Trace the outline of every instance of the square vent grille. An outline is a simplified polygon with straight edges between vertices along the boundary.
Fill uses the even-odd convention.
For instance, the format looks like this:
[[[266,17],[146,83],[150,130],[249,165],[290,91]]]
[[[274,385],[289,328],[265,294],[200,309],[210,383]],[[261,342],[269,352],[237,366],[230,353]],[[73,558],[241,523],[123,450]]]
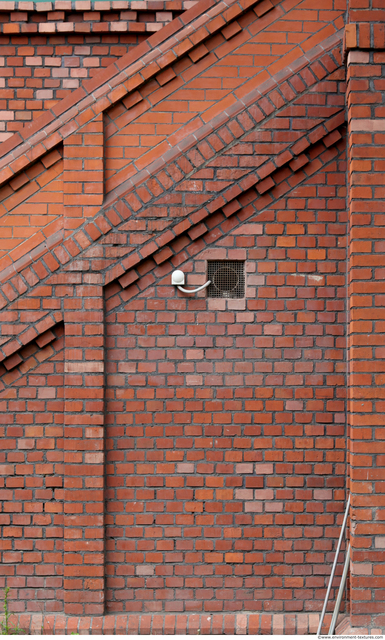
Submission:
[[[243,298],[245,293],[244,262],[238,261],[208,261],[208,278],[211,282],[207,289],[207,295],[211,298]]]

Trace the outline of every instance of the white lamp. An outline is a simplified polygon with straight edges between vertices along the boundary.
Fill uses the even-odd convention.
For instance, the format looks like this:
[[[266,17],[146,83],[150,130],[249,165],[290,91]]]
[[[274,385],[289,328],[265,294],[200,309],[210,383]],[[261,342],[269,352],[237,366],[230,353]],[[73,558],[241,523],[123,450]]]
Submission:
[[[200,291],[208,287],[212,280],[207,281],[204,285],[191,290],[184,289],[181,285],[185,285],[185,274],[180,270],[175,270],[172,274],[171,280],[171,284],[177,287],[181,291],[185,293],[195,293]]]

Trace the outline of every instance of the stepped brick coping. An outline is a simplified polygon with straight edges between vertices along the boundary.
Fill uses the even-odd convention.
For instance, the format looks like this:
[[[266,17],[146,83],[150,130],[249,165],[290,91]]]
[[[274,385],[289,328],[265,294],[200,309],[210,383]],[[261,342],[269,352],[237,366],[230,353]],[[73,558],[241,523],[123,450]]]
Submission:
[[[320,613],[253,613],[249,612],[235,613],[161,613],[139,613],[121,614],[90,617],[68,616],[61,614],[13,614],[10,624],[16,624],[28,634],[62,635],[76,633],[83,635],[171,635],[176,634],[189,635],[314,635],[317,631]],[[331,617],[331,612],[325,615],[324,633],[328,629]],[[340,614],[339,621],[343,620],[346,614]],[[365,633],[365,629],[358,629],[360,633]]]
[[[166,231],[153,241],[135,250],[126,258],[106,270],[105,277],[105,285],[118,278],[123,289],[137,279],[137,274],[123,276],[124,272],[137,267],[140,262],[161,250],[179,235],[187,232],[200,235],[207,230],[202,220],[221,208],[227,217],[239,210],[240,205],[236,198],[253,187],[261,194],[280,185],[269,176],[288,163],[292,171],[296,171],[310,161],[303,152],[306,148],[325,138],[326,147],[340,139],[338,132],[332,132],[344,122],[344,114],[340,112],[333,115],[322,124],[318,123],[313,132],[302,142],[298,139],[294,146],[295,150],[294,155],[285,150],[282,161],[270,161],[268,169],[262,175],[254,174],[241,180],[239,184],[224,191],[224,194],[202,209],[190,214],[170,231]],[[69,251],[69,255],[61,253],[51,257],[56,262],[49,268],[54,271],[63,263],[65,270],[72,270],[70,258],[79,260],[81,249],[86,251],[93,241],[110,232],[114,227],[118,228],[133,213],[139,211],[137,206],[132,207],[132,200],[127,200],[131,207],[119,202],[116,211],[108,210],[105,218],[99,214],[94,223],[86,223],[81,240],[81,245],[78,249],[74,244],[68,246],[68,238],[64,245]],[[47,330],[49,326],[43,326],[36,332],[31,326],[26,332],[3,345],[1,359],[7,359],[27,342],[36,338],[37,335]],[[18,281],[10,280],[16,288],[14,290],[8,281],[3,287],[3,294],[11,301],[16,301],[17,293],[21,294],[26,291],[26,284],[17,275]],[[41,274],[44,281],[49,274],[45,268]],[[252,125],[251,119],[246,128],[246,134]],[[18,364],[12,360],[9,364],[9,368]],[[292,162],[298,153],[301,160]],[[88,233],[91,237],[86,241],[84,233]],[[44,322],[51,322],[51,326],[56,323],[47,319]],[[163,257],[159,256],[156,262],[162,261]],[[57,240],[57,244],[63,240],[61,236]],[[197,232],[191,230],[198,225]],[[75,240],[80,232],[76,231]],[[40,251],[37,259],[41,258]],[[44,245],[44,252],[48,249]],[[88,258],[86,252],[83,257]],[[35,277],[35,284],[39,281]],[[182,174],[181,179],[186,178]]]
[[[328,37],[323,42],[296,59],[284,69],[267,78],[263,83],[259,83],[259,77],[252,78],[255,83],[255,88],[251,89],[249,85],[245,91],[241,87],[237,92],[237,97],[233,94],[227,95],[225,99],[212,106],[208,116],[204,113],[196,117],[162,142],[159,146],[145,154],[129,165],[129,178],[119,177],[127,175],[127,166],[115,173],[110,179],[113,183],[113,188],[109,189],[104,202],[105,208],[132,188],[138,186],[180,155],[203,141],[220,128],[249,108],[257,101],[262,101],[263,97],[268,97],[270,103],[268,111],[261,109],[261,114],[267,119],[274,116],[273,110],[279,110],[284,103],[288,104],[297,97],[294,90],[289,98],[285,90],[288,82],[293,86],[294,76],[306,67],[310,70],[314,80],[309,82],[308,77],[301,77],[308,90],[313,83],[319,80],[338,67],[326,57],[333,49],[338,47],[342,39],[343,31],[341,30]],[[262,120],[254,114],[254,118],[258,123]],[[277,96],[277,90],[281,91],[282,95]],[[142,98],[140,91],[137,100]],[[136,91],[132,98],[136,96]]]
[[[109,197],[109,202],[105,202],[105,207],[113,205],[113,195],[115,202],[134,187],[139,187],[150,174],[158,173],[165,162],[170,163],[176,152],[180,154],[191,152],[193,143],[198,144],[198,152],[204,137],[209,137],[212,133],[214,127],[222,126],[232,118],[239,117],[242,110],[247,109],[245,105],[261,98],[265,101],[268,94],[272,92],[272,100],[269,99],[267,116],[276,109],[275,103],[274,92],[283,85],[292,74],[296,74],[313,62],[317,65],[324,60],[324,56],[340,44],[343,32],[337,32],[325,41],[322,46],[318,45],[295,61],[286,69],[267,81],[241,100],[237,100],[229,109],[204,125],[201,130],[202,136],[194,135],[187,136],[176,145],[176,151],[172,149],[166,152],[163,157],[154,162],[149,161],[149,168],[138,173],[135,177],[123,184]],[[64,239],[64,231],[59,231],[44,241],[42,245],[37,246],[15,261],[4,268],[0,274],[0,281],[4,282],[26,269],[27,266],[40,260],[41,256],[48,251],[52,252]],[[126,220],[117,213],[110,210],[105,213],[100,212],[93,221],[99,226],[98,235],[103,235],[111,231],[111,224],[117,228]],[[0,307],[4,307],[9,301],[13,301],[18,296],[12,288],[10,297],[3,289],[0,296]],[[287,104],[302,92],[281,90],[281,99]],[[317,66],[316,75],[302,79],[308,89],[318,81],[319,70]],[[220,195],[213,204],[214,209],[220,207],[226,203]],[[92,220],[88,220],[83,229],[87,234]],[[325,62],[325,70],[321,73],[324,78],[331,60]],[[54,271],[59,267],[60,257],[56,256],[54,260],[56,264]],[[293,158],[291,156],[284,159],[280,166]],[[78,256],[82,249],[76,249],[73,257]],[[334,62],[329,72],[338,68]],[[241,127],[242,135],[246,135],[248,131]],[[236,194],[229,194],[229,199],[232,200]],[[297,148],[298,155],[304,149]],[[79,232],[78,228],[74,234],[74,238]],[[87,239],[86,248],[91,243]],[[137,211],[138,207],[134,206],[133,211]],[[272,163],[271,169],[277,168]],[[114,217],[114,221],[111,220],[111,213]],[[267,171],[264,178],[271,172]],[[68,262],[68,256],[63,263]],[[45,266],[43,270],[48,275]],[[243,186],[250,187],[251,183]],[[260,179],[256,178],[254,183]]]
[[[172,233],[166,231],[155,242],[142,246],[132,263],[132,255],[128,257],[129,264],[122,263],[106,269],[105,278],[105,284],[122,275],[125,271],[157,251],[181,234],[191,231],[196,225],[201,226],[202,221],[218,209],[222,209],[226,216],[232,215],[240,208],[236,198],[254,186],[260,194],[277,186],[277,182],[272,179],[271,175],[288,164],[291,170],[295,172],[311,160],[303,153],[309,146],[323,140],[326,146],[332,145],[341,137],[336,129],[344,122],[344,113],[338,112],[322,123],[317,125],[310,134],[303,137],[295,143],[297,147],[296,154],[292,155],[292,151],[288,149],[277,157],[284,155],[283,162],[271,161],[262,175],[255,174],[243,177],[240,183],[224,190],[223,195],[196,212],[192,212],[174,228]],[[117,213],[113,210],[107,211],[106,217],[98,216],[93,224],[87,223],[79,239],[77,231],[74,237],[80,244],[78,248],[72,241],[72,245],[68,245],[68,239],[64,244],[70,255],[54,254],[50,263],[48,254],[43,255],[46,263],[48,259],[49,268],[39,269],[40,277],[36,276],[31,280],[25,268],[27,263],[20,270],[27,282],[22,281],[15,270],[15,266],[9,267],[3,271],[3,293],[11,303],[20,295],[26,292],[28,288],[27,284],[32,286],[49,275],[49,271],[54,272],[62,262],[66,270],[73,268],[68,264],[70,257],[78,259],[82,249],[86,250],[93,241],[103,235],[108,239],[108,234],[115,226],[116,230],[131,214],[130,208],[123,203],[117,204]],[[51,252],[63,239],[62,234],[56,234],[55,241],[50,243]],[[35,258],[41,259],[41,248]],[[50,248],[44,243],[43,252]],[[10,287],[9,276],[15,288]],[[133,211],[137,213],[138,207],[134,206]],[[181,171],[181,179],[186,178]],[[87,233],[91,236],[87,238],[83,233]],[[298,153],[299,157],[294,159]]]
[[[201,147],[203,142],[208,141],[217,130],[232,121],[236,121],[237,117],[247,114],[251,118],[250,122],[255,121],[255,126],[260,125],[271,117],[277,116],[274,112],[276,92],[289,79],[292,69],[277,73],[276,77],[271,78],[246,95],[242,99],[234,100],[221,113],[215,113],[213,118],[206,123],[201,120],[201,126],[189,134],[189,125],[172,136],[173,145],[167,139],[168,149],[164,148],[163,153],[151,162],[154,154],[148,153],[149,162],[146,167],[136,173],[109,192],[104,202],[105,209],[135,189],[158,176],[163,168],[183,155],[193,164],[195,171],[198,166],[197,161],[191,160],[191,155],[194,151],[203,155]],[[304,139],[293,144],[289,156],[286,151],[274,157],[270,157],[263,166],[254,171],[254,183],[258,182],[269,175],[275,169],[292,160],[311,144],[304,134]],[[308,65],[311,71],[313,61],[317,65],[324,60],[320,56],[320,51],[317,46],[311,53],[297,60],[298,66],[293,64],[297,71]],[[329,38],[322,51],[325,54],[338,45],[341,39],[338,32]],[[329,132],[344,121],[344,109],[336,113],[331,120]],[[319,139],[327,134],[322,125],[315,127],[310,137],[314,136]],[[282,108],[296,98],[293,93],[290,97],[286,95],[278,97],[282,101]],[[243,123],[245,130],[242,134],[233,138],[239,141],[246,136],[249,130]],[[314,82],[322,77],[314,74]],[[250,186],[250,177],[243,179]],[[326,76],[327,62],[322,73]],[[219,203],[223,195],[215,197]],[[263,98],[267,98],[267,103],[263,102]],[[190,176],[187,170],[185,178]],[[308,83],[308,88],[315,83]],[[285,89],[281,92],[285,95]],[[334,66],[333,71],[338,67]]]
[[[105,285],[116,279],[124,286],[121,281],[121,277],[125,271],[128,271],[175,239],[181,234],[190,233],[192,228],[202,224],[204,220],[218,210],[222,210],[226,216],[230,216],[241,208],[238,198],[253,187],[261,195],[279,185],[271,176],[282,167],[288,165],[293,172],[308,164],[309,160],[303,152],[310,145],[307,136],[303,136],[290,148],[273,160],[271,158],[258,169],[245,176],[236,184],[223,191],[220,196],[215,196],[200,209],[189,214],[170,229],[165,230],[164,233],[144,244],[122,259],[120,263],[106,270],[105,277]],[[336,129],[344,123],[344,113],[339,112],[320,125],[319,132],[315,138],[315,142],[325,139],[329,147],[329,137]],[[129,218],[131,212],[128,207],[120,206],[118,210],[123,219]],[[138,203],[138,209],[135,209],[136,201],[128,198],[127,201],[136,212],[144,207]],[[337,134],[337,138],[331,135],[330,144],[334,143],[341,135]],[[296,144],[299,150],[297,155],[291,151]],[[298,163],[294,162],[297,157],[301,159]],[[282,161],[277,161],[282,155]]]
[[[5,182],[32,162],[39,158],[97,115],[123,98],[126,94],[142,85],[161,70],[166,68],[224,27],[230,21],[236,18],[261,0],[222,0],[218,3],[213,0],[200,0],[196,5],[116,61],[98,73],[93,79],[85,80],[82,85],[32,123],[13,135],[0,145],[0,156],[4,156],[0,162],[0,183]],[[271,8],[270,0],[262,0],[262,3]]]

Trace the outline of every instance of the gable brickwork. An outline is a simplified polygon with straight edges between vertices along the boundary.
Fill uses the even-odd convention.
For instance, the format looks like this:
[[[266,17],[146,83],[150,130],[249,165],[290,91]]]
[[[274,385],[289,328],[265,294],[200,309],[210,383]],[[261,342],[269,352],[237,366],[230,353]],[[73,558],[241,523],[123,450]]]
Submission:
[[[145,633],[315,633],[349,491],[352,504],[349,534],[352,547],[349,597],[344,614],[358,633],[383,631],[382,400],[382,232],[383,36],[381,11],[368,6],[348,9],[341,0],[322,1],[317,9],[309,0],[201,0],[197,3],[97,3],[91,8],[82,3],[13,7],[11,32],[4,21],[0,38],[29,38],[22,46],[56,46],[55,52],[33,50],[34,56],[80,56],[76,68],[63,60],[52,69],[83,69],[87,72],[62,75],[44,104],[30,104],[24,116],[8,93],[9,124],[43,113],[24,128],[6,126],[0,152],[0,504],[0,588],[10,586],[10,606],[24,629]],[[205,291],[187,296],[171,285],[172,270],[182,268],[189,286],[205,284],[209,260],[245,262],[245,296],[240,299],[213,299]],[[41,78],[39,62],[31,63],[33,78]],[[78,79],[77,87],[63,83],[69,76]],[[61,50],[64,41],[82,50]]]

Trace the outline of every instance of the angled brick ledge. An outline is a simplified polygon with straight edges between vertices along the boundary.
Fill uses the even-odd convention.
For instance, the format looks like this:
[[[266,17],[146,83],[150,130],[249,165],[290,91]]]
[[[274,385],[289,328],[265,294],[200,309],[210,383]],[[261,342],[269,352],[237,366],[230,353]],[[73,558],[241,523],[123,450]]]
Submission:
[[[63,346],[63,338],[64,328],[63,323],[59,323],[39,335],[16,353],[0,364],[0,392],[8,388],[17,381],[34,369],[57,354]]]
[[[298,157],[292,156],[289,151],[285,152],[285,162],[269,162],[267,169],[264,173],[244,177],[239,183],[225,189],[223,194],[208,202],[205,207],[192,212],[171,229],[166,230],[157,238],[131,251],[129,256],[114,264],[111,269],[107,264],[104,279],[104,285],[116,279],[120,280],[124,273],[134,267],[150,256],[160,252],[156,259],[158,263],[163,260],[162,253],[166,245],[187,232],[192,237],[204,234],[208,227],[202,222],[221,209],[228,218],[240,209],[239,198],[250,190],[258,197],[276,188],[278,195],[282,192],[282,178],[287,179],[288,175],[293,176],[299,171],[303,175],[314,173],[316,158],[339,140],[341,136],[337,129],[344,121],[343,112],[332,116],[321,125],[316,127],[314,133],[319,130],[322,135],[307,136],[294,144],[298,147]],[[118,230],[130,216],[137,213],[138,209],[134,204],[140,202],[133,196],[135,200],[129,199],[130,207],[123,203],[118,203],[116,210],[110,209],[106,214],[106,218],[99,216],[94,223],[89,223],[84,227],[84,231],[79,231],[74,234],[75,243],[70,238],[65,241],[63,247],[57,246],[51,260],[45,246],[37,257],[38,265],[42,256],[52,272],[58,270],[61,263],[66,271],[89,269],[87,249],[92,245],[91,239],[96,240],[103,234],[108,242],[108,233]],[[16,301],[17,292],[24,283],[20,276],[15,274],[10,283],[6,281],[1,292],[11,301]],[[47,280],[48,270],[44,265],[44,279],[49,283],[54,282],[56,277],[52,276]],[[121,283],[124,289],[131,282],[131,276],[125,276]],[[304,152],[312,143],[318,147],[308,156]],[[10,267],[3,275],[8,278]],[[83,251],[83,261],[80,260],[81,247]],[[12,343],[16,351],[17,338]],[[286,163],[288,174],[284,173]],[[93,270],[99,270],[95,263]],[[306,170],[306,165],[310,165],[309,171]],[[102,239],[100,244],[106,244]],[[76,260],[71,262],[71,257]]]
[[[340,133],[336,130],[331,134],[327,134],[323,140],[319,140],[309,149],[309,157],[302,153],[303,161],[291,167],[276,168],[267,191],[258,190],[258,185],[237,190],[232,202],[225,206],[221,205],[222,213],[216,209],[199,211],[191,215],[171,230],[164,232],[157,240],[141,247],[139,251],[133,251],[128,257],[116,262],[112,268],[106,272],[105,285],[106,308],[109,312],[134,297],[149,285],[146,278],[141,279],[140,264],[154,259],[154,267],[159,266],[164,270],[164,263],[168,260],[168,272],[171,268],[171,261],[180,263],[179,249],[174,246],[181,238],[186,237],[193,241],[198,240],[209,245],[212,241],[212,234],[216,241],[231,229],[260,213],[318,171],[326,170],[329,163],[334,162],[343,149]],[[22,347],[35,340],[39,346],[41,341],[44,346],[56,337],[50,330],[62,322],[63,316],[61,312],[57,311],[43,316],[39,311],[36,320],[28,325],[22,324],[19,335],[2,344],[0,351],[5,367],[8,371],[18,367],[21,373],[24,362]],[[82,281],[81,271],[88,265],[89,256],[86,249],[82,260],[77,260],[69,269],[45,279],[45,283],[34,288],[33,294],[35,298],[46,295],[53,296],[57,285],[80,285]],[[8,314],[28,303],[28,297],[25,302],[17,301],[10,305],[9,310],[1,312],[2,319],[7,320]],[[238,218],[238,213],[246,206],[248,212]],[[91,273],[84,273],[83,277],[92,277]],[[18,376],[17,372],[12,371],[12,376]],[[214,221],[208,222],[212,215]],[[89,244],[91,253],[94,248]]]
[[[177,17],[197,4],[197,0],[160,0],[156,2],[117,0],[108,0],[95,3],[88,1],[74,2],[60,0],[56,2],[0,2],[0,84],[2,92],[0,144],[9,139],[26,125],[30,124],[81,85],[86,78],[93,78],[99,70],[103,69],[137,46],[154,33],[159,31]],[[14,77],[25,67],[18,81],[14,84]]]
[[[209,159],[213,157],[216,145],[212,148],[212,133],[232,120],[240,133],[230,136],[230,145],[250,132],[250,122],[254,122],[254,126],[261,126],[263,119],[274,116],[277,98],[282,108],[289,104],[297,97],[338,68],[340,61],[340,45],[342,34],[338,33],[329,38],[322,47],[317,46],[295,62],[285,72],[281,72],[254,91],[230,106],[227,112],[215,115],[214,120],[203,125],[199,136],[195,133],[178,142],[179,144],[162,158],[152,163],[149,158],[149,167],[111,193],[109,201],[95,218],[90,220],[65,240],[63,245],[66,251],[57,246],[62,243],[63,235],[48,238],[42,245],[34,248],[27,254],[5,268],[0,276],[2,282],[20,274],[32,263],[39,263],[43,256],[47,256],[50,263],[47,268],[52,272],[56,271],[62,263],[68,269],[73,268],[67,263],[74,259],[79,260],[81,252],[89,247],[92,241],[125,223],[128,215],[136,214],[139,209],[148,206],[148,199],[142,203],[140,196],[147,181],[151,195],[155,186],[163,185],[162,168],[165,162],[171,166],[176,154],[184,158],[183,162],[196,171]],[[275,164],[270,162],[264,171],[250,179],[245,178],[236,193],[226,188],[224,194],[211,197],[202,213],[203,217],[234,199],[240,192],[259,182],[263,182],[273,170],[301,157],[302,152],[311,144],[320,139],[342,123],[344,117],[343,112],[333,116],[326,128],[319,126],[301,144],[294,144],[291,152],[276,159]],[[165,194],[192,171],[187,168],[176,181],[170,181],[159,190]],[[4,298],[0,301],[4,307],[7,301],[16,299],[12,286],[9,294],[3,289]],[[127,204],[123,207],[125,214],[121,216],[118,200],[124,197]],[[229,145],[229,141],[219,143],[223,153]],[[295,90],[294,85],[298,81],[303,89]],[[160,181],[148,179],[149,172]],[[195,147],[195,157],[201,160],[191,162]],[[308,73],[306,67],[314,68],[314,73]],[[246,115],[247,126],[241,126]],[[291,75],[291,88],[286,82]],[[266,183],[263,189],[270,188],[271,184]],[[202,144],[209,150],[209,156],[205,151]],[[111,276],[107,276],[106,282],[111,282]],[[45,265],[44,272],[49,275]],[[199,207],[196,214],[199,218]],[[7,290],[11,285],[7,282]],[[135,194],[139,195],[139,201]]]
[[[140,267],[153,260],[155,265],[163,267],[168,260],[168,270],[163,269],[164,273],[171,272],[173,266],[179,266],[184,260],[178,256],[178,249],[174,250],[174,244],[178,245],[179,240],[187,237],[191,240],[200,239],[202,243],[210,244],[212,235],[217,240],[225,235],[229,230],[260,214],[263,210],[272,206],[284,195],[309,178],[317,171],[323,171],[343,150],[343,143],[339,142],[342,136],[338,134],[336,141],[328,147],[318,143],[312,151],[313,158],[297,169],[276,170],[268,190],[260,192],[257,185],[239,193],[232,202],[209,213],[202,210],[188,217],[171,230],[167,231],[155,241],[143,246],[140,250],[135,251],[111,268],[106,274],[105,284],[106,310],[111,311],[143,291],[148,285],[148,281],[142,278]],[[242,212],[246,206],[248,213]],[[209,222],[211,215],[214,221]]]
[[[59,310],[50,314],[49,312],[44,315],[39,312],[36,314],[38,318],[35,322],[31,322],[27,330],[21,333],[18,337],[3,344],[0,353],[0,362],[2,362],[7,370],[11,369],[23,361],[19,358],[17,362],[11,361],[11,356],[23,347],[35,340],[40,348],[44,346],[56,338],[57,336],[51,332],[51,329],[63,321],[63,314]],[[31,311],[30,316],[34,315]]]
[[[262,84],[258,75],[247,83],[246,89],[242,86],[211,107],[208,112],[197,116],[151,150],[114,174],[106,182],[106,197],[104,205],[109,205],[128,191],[144,182],[148,177],[159,173],[162,168],[182,154],[186,154],[210,138],[215,131],[226,126],[243,112],[250,115],[254,114],[254,119],[259,123],[265,118],[274,117],[276,111],[295,100],[301,91],[296,90],[299,82],[309,89],[318,81],[324,78],[340,65],[340,53],[338,49],[342,40],[342,31],[334,34],[325,40],[321,46],[317,46],[295,60],[285,69],[281,69],[274,75],[269,75]],[[128,100],[136,100],[141,106],[143,102],[140,92],[135,92]],[[303,72],[307,66],[310,73]],[[256,103],[258,108],[250,109]]]

